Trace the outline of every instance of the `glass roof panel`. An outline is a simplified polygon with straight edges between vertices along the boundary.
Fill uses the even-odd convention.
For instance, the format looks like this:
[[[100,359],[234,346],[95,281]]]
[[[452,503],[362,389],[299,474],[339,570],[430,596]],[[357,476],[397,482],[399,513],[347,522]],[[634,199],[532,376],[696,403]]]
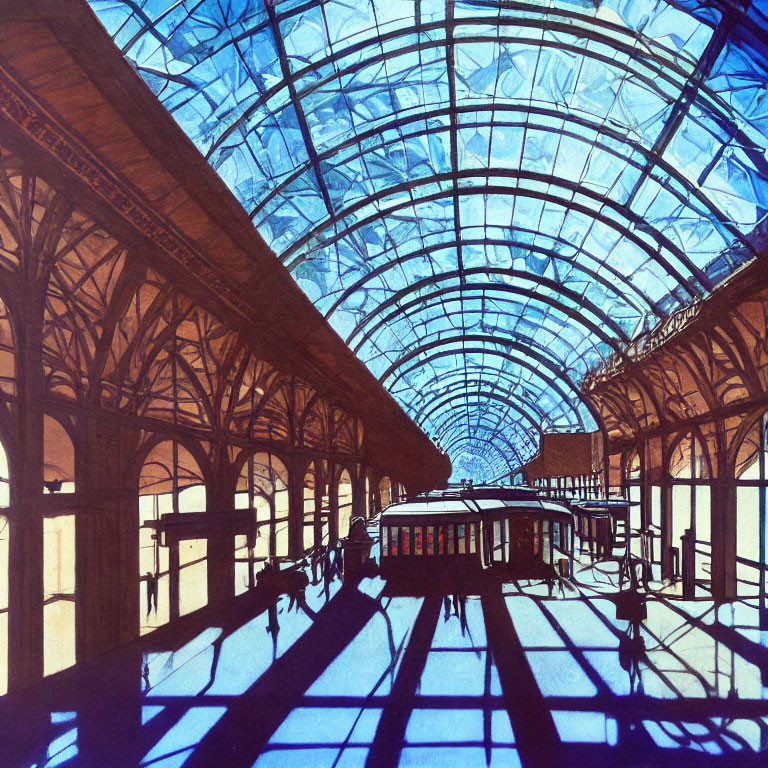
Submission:
[[[88,0],[116,43],[242,203],[263,236],[318,308],[422,427],[445,447],[458,466],[503,474],[533,456],[541,429],[595,429],[595,422],[579,395],[580,378],[609,354],[677,308],[707,293],[753,255],[749,237],[768,212],[768,103],[764,97],[768,68],[768,36],[764,3],[744,3],[746,11],[725,0],[596,0],[592,3],[483,0],[282,0],[201,0],[190,4],[151,0]],[[495,391],[503,380],[507,402]]]

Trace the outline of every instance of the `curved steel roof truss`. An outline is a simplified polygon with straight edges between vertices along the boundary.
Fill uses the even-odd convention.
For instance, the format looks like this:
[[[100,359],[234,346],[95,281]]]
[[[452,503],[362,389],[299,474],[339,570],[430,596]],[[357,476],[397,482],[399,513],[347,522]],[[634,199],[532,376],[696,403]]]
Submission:
[[[721,0],[614,0],[590,3],[478,0],[414,3],[403,0],[238,0],[164,4],[146,0],[88,0],[121,49],[246,208],[265,239],[317,306],[411,415],[430,431],[450,430],[445,446],[460,471],[500,477],[526,461],[539,428],[593,429],[600,423],[579,392],[581,376],[674,310],[706,294],[755,253],[754,232],[768,213],[768,127],[763,98],[768,74],[768,19],[760,6]]]

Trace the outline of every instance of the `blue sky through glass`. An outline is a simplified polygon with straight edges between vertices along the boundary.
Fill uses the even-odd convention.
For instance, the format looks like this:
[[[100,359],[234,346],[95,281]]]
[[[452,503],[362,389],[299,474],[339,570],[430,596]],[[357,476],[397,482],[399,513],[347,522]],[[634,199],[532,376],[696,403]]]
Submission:
[[[728,4],[687,0],[597,0],[593,3],[405,0],[170,2],[151,0],[89,0],[92,7],[126,56],[241,202],[265,239],[322,313],[415,420],[446,448],[458,473],[495,478],[536,455],[541,430],[595,429],[594,419],[580,398],[579,384],[586,371],[675,309],[706,294],[754,253],[754,234],[768,208],[768,102],[768,37],[764,3]]]

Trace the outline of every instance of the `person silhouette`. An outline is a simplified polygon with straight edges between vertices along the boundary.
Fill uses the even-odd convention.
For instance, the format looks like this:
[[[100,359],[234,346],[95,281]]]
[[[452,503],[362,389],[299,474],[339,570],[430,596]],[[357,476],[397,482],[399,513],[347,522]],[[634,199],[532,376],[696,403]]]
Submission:
[[[148,571],[145,576],[146,586],[147,618],[149,616],[154,605],[155,612],[157,612],[158,604],[158,577],[154,574]]]
[[[630,693],[637,693],[642,694],[644,690],[643,682],[640,670],[640,664],[646,657],[646,648],[644,639],[641,633],[641,622],[638,618],[630,621],[626,632],[620,637],[618,650],[619,662],[622,668],[628,672],[630,681]]]

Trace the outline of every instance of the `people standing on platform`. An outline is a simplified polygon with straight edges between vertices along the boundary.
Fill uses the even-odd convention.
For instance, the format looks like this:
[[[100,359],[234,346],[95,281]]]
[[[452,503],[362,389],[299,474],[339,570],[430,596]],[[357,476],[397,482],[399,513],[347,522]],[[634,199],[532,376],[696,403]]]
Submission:
[[[326,547],[323,557],[322,564],[322,571],[323,585],[326,601],[330,599],[330,585],[335,577],[340,574],[339,570],[340,554],[340,545],[337,541],[335,545]]]
[[[148,571],[145,576],[146,586],[147,617],[149,616],[154,606],[155,613],[157,612],[158,604],[158,576]]]

